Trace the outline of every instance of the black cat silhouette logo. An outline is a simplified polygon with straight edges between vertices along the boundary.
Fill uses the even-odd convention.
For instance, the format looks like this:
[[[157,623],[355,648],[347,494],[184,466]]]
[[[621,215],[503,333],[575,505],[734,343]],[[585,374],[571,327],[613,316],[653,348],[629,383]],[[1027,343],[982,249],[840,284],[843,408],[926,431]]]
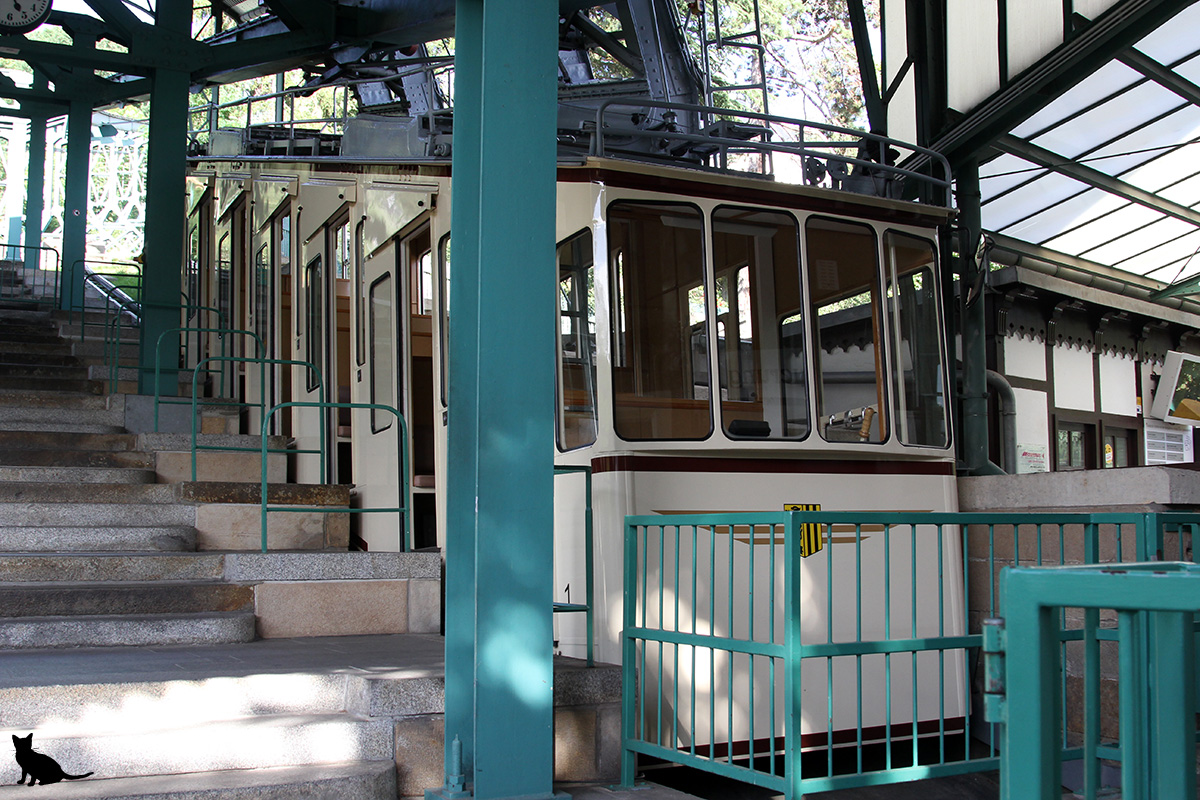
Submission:
[[[33,786],[38,782],[44,785],[59,782],[63,780],[75,780],[89,777],[94,773],[90,772],[80,775],[67,774],[53,758],[34,750],[32,745],[33,733],[25,737],[12,736],[15,749],[15,758],[23,773],[17,784],[24,784],[26,775],[30,776],[28,786]]]

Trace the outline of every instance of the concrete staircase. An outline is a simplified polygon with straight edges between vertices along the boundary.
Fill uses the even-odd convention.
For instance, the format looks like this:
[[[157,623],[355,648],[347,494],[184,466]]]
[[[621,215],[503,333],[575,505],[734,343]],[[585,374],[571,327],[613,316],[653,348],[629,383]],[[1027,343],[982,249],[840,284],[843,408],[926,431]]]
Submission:
[[[270,456],[271,500],[313,507],[312,513],[274,515],[268,528],[272,552],[259,551],[259,456],[255,453],[201,452],[196,482],[191,481],[190,434],[144,432],[145,398],[100,394],[96,341],[69,342],[57,335],[64,323],[45,313],[0,308],[0,369],[22,367],[7,384],[0,377],[0,745],[33,732],[35,748],[57,760],[68,773],[95,772],[89,779],[57,784],[50,790],[55,798],[413,798],[442,782],[443,643],[439,631],[441,559],[437,553],[349,553],[347,516],[319,509],[349,504],[348,488],[287,485],[284,456]],[[613,780],[618,771],[620,673],[616,667],[588,668],[565,659],[556,666],[557,777],[566,781]],[[220,426],[202,442],[257,446],[257,440]],[[27,796],[27,789],[0,781],[0,799]]]

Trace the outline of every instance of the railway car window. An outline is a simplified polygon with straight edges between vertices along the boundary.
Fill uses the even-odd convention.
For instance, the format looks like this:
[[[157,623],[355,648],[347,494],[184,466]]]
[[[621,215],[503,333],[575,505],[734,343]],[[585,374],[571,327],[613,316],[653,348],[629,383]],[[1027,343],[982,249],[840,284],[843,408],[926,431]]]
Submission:
[[[354,276],[352,281],[355,309],[356,365],[362,366],[366,359],[364,338],[363,279],[363,269],[365,240],[364,235],[364,221],[360,220],[356,227],[353,264],[354,270]]]
[[[271,306],[271,274],[267,244],[263,244],[258,250],[255,257],[255,288],[252,298],[253,307],[252,311],[255,332],[265,345],[270,342],[270,335],[269,314]]]
[[[908,235],[888,231],[886,235],[888,329],[894,364],[892,369],[893,387],[897,405],[894,425],[903,444],[944,447],[949,443],[944,392],[942,346],[939,323],[938,298],[935,286],[936,261],[932,242]]]
[[[865,225],[813,217],[806,222],[806,266],[814,331],[815,388],[821,436],[831,442],[882,442],[887,435],[883,354],[880,344],[881,308],[875,235],[871,228]]]
[[[232,242],[230,233],[225,233],[220,239],[218,247],[218,290],[217,294],[218,300],[217,306],[219,310],[221,322],[217,327],[233,327],[231,314],[232,270]]]
[[[371,285],[369,291],[369,313],[371,374],[370,403],[395,406],[395,381],[393,369],[396,359],[393,348],[395,337],[393,327],[393,291],[390,271],[377,279]],[[372,433],[378,433],[390,427],[394,416],[388,412],[371,408],[371,423]]]
[[[787,214],[753,209],[723,207],[713,213],[713,255],[716,278],[718,325],[718,369],[720,374],[722,423],[726,432],[734,438],[802,439],[810,429],[799,264],[799,231],[794,218]]]
[[[558,347],[559,351],[557,440],[560,450],[566,451],[592,444],[596,439],[595,293],[592,232],[586,228],[557,247],[559,315]]]
[[[323,362],[321,358],[323,343],[323,316],[324,312],[323,293],[322,258],[318,254],[305,266],[304,275],[305,310],[304,308],[306,350],[305,359],[315,366],[317,372],[323,371]],[[318,375],[312,370],[306,370],[307,378],[307,391],[312,392],[318,388]]]
[[[614,284],[614,419],[616,434],[627,440],[694,440],[707,438],[712,431],[708,361],[707,304],[704,283],[703,216],[697,208],[680,204],[655,204],[618,201],[608,207],[609,248]]]
[[[451,242],[450,234],[446,233],[439,242],[439,257],[438,261],[439,273],[437,283],[442,319],[440,334],[440,380],[441,402],[444,409],[448,406],[447,381],[449,314],[449,285]]]
[[[198,225],[192,225],[189,234],[189,254],[187,280],[187,303],[194,307],[187,309],[187,319],[193,319],[199,311],[195,306],[203,305],[200,290],[200,238]]]
[[[349,279],[351,263],[351,240],[349,224],[348,220],[337,225],[334,234],[334,241],[333,266],[336,271],[335,278],[340,279]]]

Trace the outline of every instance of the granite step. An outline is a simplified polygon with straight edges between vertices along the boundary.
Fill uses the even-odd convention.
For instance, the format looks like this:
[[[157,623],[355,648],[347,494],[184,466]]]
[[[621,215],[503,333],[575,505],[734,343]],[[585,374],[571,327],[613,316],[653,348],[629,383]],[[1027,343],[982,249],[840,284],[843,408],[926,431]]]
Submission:
[[[196,506],[192,504],[174,503],[137,504],[112,502],[17,502],[0,502],[0,527],[87,527],[107,528],[133,526],[160,527],[194,526],[196,522]],[[13,549],[6,544],[1,549]],[[21,484],[25,486],[38,486],[35,484]],[[113,549],[90,547],[88,549]]]
[[[0,375],[0,389],[15,389],[45,391],[64,391],[98,395],[104,392],[104,382],[81,379],[58,378],[42,376],[6,376]]]
[[[0,430],[15,432],[31,432],[36,433],[49,432],[79,434],[103,434],[124,433],[124,425],[78,421],[54,420],[32,420],[6,419],[0,414]]]
[[[157,476],[153,469],[141,468],[60,466],[22,466],[0,465],[0,482],[74,483],[85,484],[154,484]]]
[[[196,772],[167,775],[109,778],[96,775],[86,780],[55,785],[56,797],[62,800],[204,800],[281,800],[285,798],[319,798],[323,800],[396,800],[396,766],[393,760]],[[0,800],[17,799],[28,800],[23,787],[0,785]]]
[[[6,407],[83,410],[99,410],[110,409],[124,411],[124,397],[119,395],[95,397],[91,395],[71,392],[32,391],[20,389],[0,389],[0,406]]]
[[[68,432],[46,431],[4,431],[0,425],[0,452],[8,450],[98,451],[134,451],[138,449],[138,437],[134,434],[80,434]]]
[[[253,587],[215,581],[145,581],[133,582],[115,581],[93,582],[44,581],[40,582],[0,582],[0,621],[41,617],[84,617],[253,611],[254,593]]]
[[[153,470],[155,465],[155,454],[135,451],[106,451],[37,449],[9,450],[0,449],[0,465],[12,466],[47,467],[84,467],[117,469],[126,468]]]
[[[0,553],[0,581],[9,584],[25,582],[35,583],[52,581],[85,582],[211,581],[223,580],[225,576],[225,556],[221,553],[167,553],[129,551],[125,552],[38,553],[20,552]]]
[[[196,550],[198,533],[194,527],[194,510],[190,509],[192,518],[186,523],[151,525],[140,515],[129,515],[116,523],[105,521],[94,515],[91,519],[81,513],[81,524],[73,525],[47,523],[43,525],[31,524],[28,519],[9,524],[0,523],[0,552],[15,553],[94,553],[98,552],[129,553],[191,552]]]
[[[71,481],[62,481],[55,483],[25,482],[0,483],[0,503],[116,504],[142,507],[179,502],[182,498],[176,485],[161,484],[94,483],[84,486]]]
[[[193,613],[0,618],[0,650],[72,648],[89,647],[190,645],[247,642],[255,638],[256,619],[253,611]]]

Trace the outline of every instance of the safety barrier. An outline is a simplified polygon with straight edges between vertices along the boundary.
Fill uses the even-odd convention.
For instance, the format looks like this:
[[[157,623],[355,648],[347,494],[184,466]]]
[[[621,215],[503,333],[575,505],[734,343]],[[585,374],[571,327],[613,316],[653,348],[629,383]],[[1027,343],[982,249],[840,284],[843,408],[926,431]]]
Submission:
[[[1057,677],[1065,671],[1059,644],[1062,635],[1059,617],[1069,609],[1083,610],[1086,659],[1090,684],[1096,684],[1100,658],[1098,633],[1105,631],[1118,648],[1118,746],[1101,744],[1098,684],[1089,686],[1086,693],[1088,730],[1083,743],[1084,797],[1094,800],[1101,791],[1101,759],[1121,762],[1121,796],[1130,800],[1144,798],[1189,800],[1196,797],[1196,723],[1195,616],[1200,607],[1200,568],[1177,561],[1099,566],[1005,569],[1001,588],[1006,618],[988,620],[986,640],[987,712],[990,720],[1004,723],[1001,776],[1002,796],[1007,800],[1056,800],[1061,797],[1062,767],[1057,710],[1064,704]],[[1101,614],[1106,611],[1116,612],[1109,626],[1101,628]]]
[[[33,247],[0,242],[0,247],[5,251],[0,259],[0,298],[7,302],[28,303],[32,305],[58,306],[61,293],[61,257],[56,249],[49,247]],[[51,261],[50,267],[42,263],[43,254]]]
[[[238,329],[183,326],[162,331],[155,342],[154,355],[154,430],[158,432],[160,423],[160,406],[164,404],[179,404],[194,403],[195,387],[195,375],[201,371],[200,364],[207,360],[230,361],[226,354],[227,336],[232,335],[253,337],[256,345],[256,355],[261,358],[266,349],[260,336],[252,331]],[[193,369],[193,399],[175,399],[162,396],[160,387],[162,371],[162,345],[166,337],[177,333],[190,334],[216,334],[221,341],[221,352],[219,356],[202,359]],[[236,401],[212,400],[206,402],[211,405],[242,405]],[[222,368],[222,392],[224,387],[224,372]]]
[[[554,471],[556,476],[562,475],[583,474],[585,481],[584,517],[585,602],[581,604],[568,602],[562,603],[556,601],[553,605],[553,613],[581,613],[585,614],[586,638],[586,659],[589,667],[594,665],[594,563],[593,540],[592,479],[592,470],[590,466],[581,465],[577,466],[555,466]]]
[[[1143,561],[1165,550],[1190,553],[1190,539],[1200,515],[878,513],[800,511],[771,514],[634,516],[626,518],[625,581],[623,782],[632,783],[637,754],[694,767],[775,790],[789,796],[998,768],[997,730],[971,718],[973,666],[982,643],[981,622],[1001,612],[997,580],[1005,566],[1087,564]],[[1065,662],[1086,636],[1083,619],[1063,613],[1058,644]],[[1063,705],[1059,746],[1063,760],[1083,757],[1083,749],[1064,732],[1080,728],[1080,716]],[[1058,679],[1061,694],[1077,689],[1076,677],[1065,672]],[[972,734],[986,743],[973,747]]]
[[[398,548],[402,552],[408,550],[411,524],[410,515],[408,468],[406,456],[407,426],[402,414],[392,406],[372,403],[341,403],[317,401],[291,401],[274,405],[262,420],[262,469],[260,503],[261,507],[261,549],[264,553],[268,551],[267,521],[269,512],[304,512],[311,513],[315,510],[325,513],[397,513],[401,515]],[[287,506],[268,504],[267,462],[269,426],[270,417],[284,408],[349,409],[372,409],[390,412],[397,418],[399,428],[397,434],[397,491],[398,497],[397,506],[392,508]],[[321,413],[322,433],[320,437],[321,474],[323,484],[326,476],[324,422],[326,414]]]
[[[260,409],[260,419],[265,420],[269,403],[266,392],[266,366],[305,366],[315,379],[318,396],[323,390],[321,372],[310,362],[301,360],[257,358],[228,356],[211,356],[200,361],[193,370],[191,390],[191,438],[190,442],[191,456],[191,481],[197,481],[197,454],[199,450],[259,452],[260,448],[231,445],[202,445],[198,443],[198,431],[200,424],[198,386],[197,379],[204,370],[203,366],[209,362],[248,363],[260,365],[259,374],[260,381],[259,402],[229,400],[217,401],[206,400],[206,405],[218,405]],[[325,438],[325,420],[322,415],[320,429],[320,440],[323,446],[318,450],[290,448],[269,448],[263,453],[319,454],[321,459],[321,475],[323,483],[326,477],[324,444]],[[266,464],[264,455],[263,472],[265,477]],[[157,427],[157,409],[156,405],[156,431]]]

